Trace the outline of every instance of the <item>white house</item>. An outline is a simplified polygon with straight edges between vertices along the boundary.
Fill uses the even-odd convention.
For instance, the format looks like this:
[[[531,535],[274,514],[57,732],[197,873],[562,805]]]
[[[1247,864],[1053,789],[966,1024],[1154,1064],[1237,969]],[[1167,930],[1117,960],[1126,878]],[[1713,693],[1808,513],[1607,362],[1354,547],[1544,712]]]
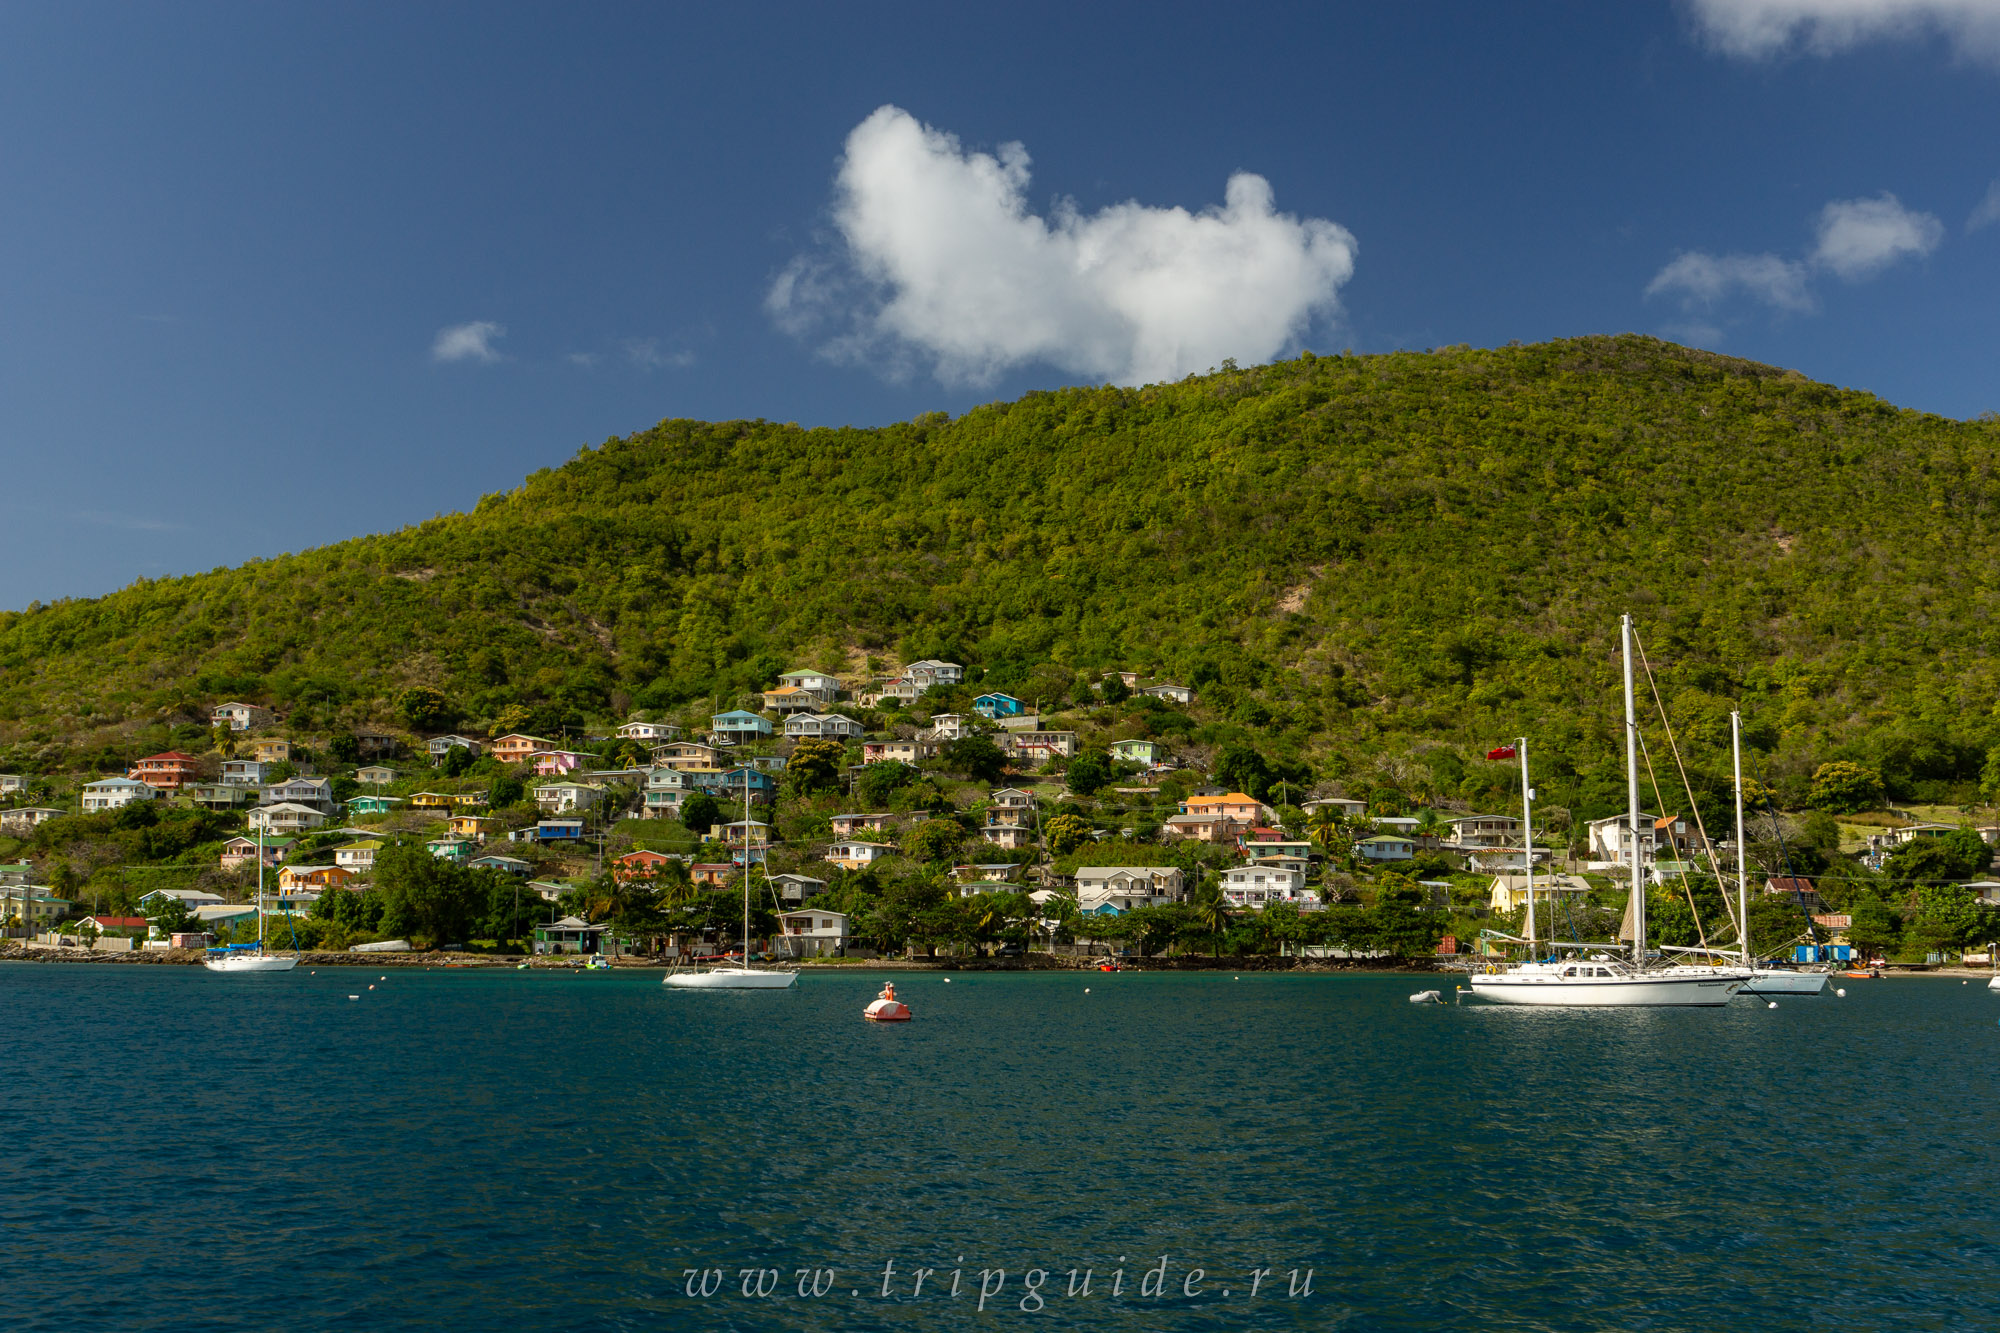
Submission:
[[[1628,832],[1627,814],[1621,813],[1587,823],[1589,860],[1603,864],[1629,860],[1633,840]],[[1642,812],[1640,816],[1638,845],[1642,860],[1652,858],[1661,848],[1661,824],[1671,825],[1677,821],[1672,817],[1663,820],[1656,816]]]
[[[477,739],[455,734],[432,737],[426,744],[426,750],[434,764],[441,761],[453,749],[464,749],[472,756],[477,757],[481,752],[481,744]]]
[[[1412,839],[1390,835],[1380,835],[1358,841],[1354,845],[1355,854],[1365,860],[1383,862],[1411,860],[1415,854],[1415,844]]]
[[[801,905],[808,899],[824,891],[828,882],[816,878],[794,873],[769,876],[769,883],[782,902],[796,906]]]
[[[377,786],[385,786],[395,781],[397,776],[395,769],[380,765],[370,765],[356,769],[355,779],[358,783]]]
[[[294,777],[283,782],[265,785],[260,792],[260,802],[267,805],[285,802],[310,806],[330,815],[338,808],[333,796],[331,779],[322,777]]]
[[[619,738],[650,742],[667,741],[679,738],[683,729],[675,724],[634,720],[621,725],[614,733]]]
[[[1364,800],[1338,797],[1311,799],[1302,803],[1300,808],[1309,817],[1321,810],[1329,810],[1341,817],[1351,819],[1363,816],[1367,811],[1367,804]]]
[[[222,782],[234,785],[261,786],[264,782],[270,765],[258,760],[237,758],[224,760],[221,765],[220,778]]]
[[[914,767],[935,753],[936,747],[933,742],[910,740],[888,740],[876,742],[865,742],[862,748],[862,761],[864,766],[884,762],[900,762]]]
[[[365,840],[335,848],[334,857],[336,866],[364,875],[372,871],[376,855],[384,844],[378,840]]]
[[[589,809],[599,802],[604,794],[601,789],[583,784],[565,782],[539,785],[533,789],[533,798],[538,806],[549,813],[566,813]]]
[[[834,843],[828,847],[825,858],[829,862],[851,870],[863,869],[875,861],[895,853],[895,848],[889,845],[857,840],[847,840]]]
[[[686,774],[674,769],[660,767],[648,770],[644,791],[644,805],[647,818],[674,818],[693,787]]]
[[[1181,869],[1170,867],[1093,866],[1078,868],[1075,874],[1076,895],[1081,908],[1087,911],[1109,905],[1122,912],[1138,906],[1163,905],[1179,900],[1183,896],[1184,878]]]
[[[248,827],[254,832],[260,829],[273,834],[296,833],[320,827],[326,823],[326,816],[318,810],[308,805],[292,802],[280,802],[251,810],[247,817]]]
[[[945,713],[932,715],[928,739],[941,742],[954,740],[977,734],[978,730],[978,719],[970,715]]]
[[[20,794],[27,791],[31,781],[29,777],[13,774],[0,774],[0,796]]]
[[[1005,746],[1016,758],[1045,760],[1052,757],[1071,757],[1076,753],[1078,739],[1077,734],[1070,731],[1048,731],[1036,730],[1009,733],[1004,739]]]
[[[268,725],[274,718],[270,709],[251,704],[232,701],[214,706],[211,714],[213,726],[226,726],[233,731],[243,731],[257,726]]]
[[[777,951],[788,957],[840,956],[847,946],[849,938],[849,921],[846,914],[822,909],[814,909],[779,913],[779,930],[773,941]]]
[[[1275,902],[1305,902],[1305,874],[1301,871],[1263,864],[1252,864],[1226,870],[1222,877],[1222,895],[1233,905],[1258,909]]]
[[[813,670],[796,670],[782,674],[779,678],[780,685],[823,695],[829,700],[836,697],[840,689],[840,682],[831,675]]]
[[[196,889],[169,889],[153,890],[143,895],[137,900],[141,915],[145,915],[150,911],[146,904],[168,900],[178,901],[190,910],[207,905],[220,904],[226,900],[220,895]]]
[[[950,685],[962,683],[965,669],[959,664],[933,659],[925,659],[911,664],[905,668],[904,675],[924,686],[937,685]]]
[[[1017,850],[1030,847],[1033,842],[1033,831],[1028,827],[1011,823],[988,824],[979,831],[981,838],[990,844],[1008,850]]]
[[[137,801],[159,799],[165,794],[145,782],[126,778],[109,778],[86,784],[82,789],[82,808],[85,813],[115,810]]]
[[[1146,687],[1138,692],[1143,695],[1184,705],[1191,703],[1194,693],[1192,689],[1178,684],[1162,683]]]
[[[1465,815],[1449,820],[1450,831],[1444,840],[1446,846],[1465,851],[1488,848],[1519,847],[1522,837],[1522,821],[1518,818],[1505,815]]]
[[[806,713],[794,714],[785,721],[785,736],[792,738],[828,738],[839,739],[856,738],[863,734],[864,729],[859,722],[841,715]]]
[[[16,836],[24,836],[42,823],[67,813],[62,809],[47,807],[17,807],[0,811],[0,829]]]

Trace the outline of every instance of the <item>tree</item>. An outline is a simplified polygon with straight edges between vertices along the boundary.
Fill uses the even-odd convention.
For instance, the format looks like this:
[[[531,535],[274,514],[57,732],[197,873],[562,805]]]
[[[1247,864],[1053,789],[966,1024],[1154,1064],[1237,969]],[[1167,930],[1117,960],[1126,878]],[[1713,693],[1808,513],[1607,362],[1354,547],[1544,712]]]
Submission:
[[[502,708],[495,717],[493,724],[495,732],[500,735],[505,735],[523,732],[529,725],[534,715],[533,710],[520,703],[513,703]]]
[[[1249,795],[1261,801],[1267,794],[1274,775],[1269,764],[1261,753],[1248,745],[1232,744],[1223,747],[1217,755],[1211,770],[1213,778],[1218,784]]]
[[[1102,752],[1090,751],[1078,755],[1071,760],[1066,772],[1066,782],[1070,791],[1081,796],[1092,796],[1110,784],[1114,776],[1114,769],[1108,756]]]
[[[382,849],[376,856],[372,888],[381,895],[383,906],[381,927],[387,934],[422,940],[433,946],[469,939],[471,925],[485,904],[488,872],[472,870],[435,857],[422,847],[399,844]]]
[[[525,796],[525,788],[520,778],[510,775],[495,778],[489,789],[488,804],[491,809],[504,809],[520,804]],[[455,746],[453,752],[458,752]]]
[[[1399,956],[1409,957],[1431,952],[1443,934],[1439,916],[1423,911],[1427,894],[1423,887],[1405,876],[1391,872],[1383,875],[1377,885],[1376,902],[1370,913],[1376,945]]]
[[[705,836],[708,830],[724,821],[722,809],[714,797],[706,792],[699,791],[685,798],[680,807],[680,822],[699,836]]]
[[[855,781],[855,792],[866,804],[868,808],[880,808],[887,804],[893,792],[917,782],[922,775],[918,769],[898,761],[885,761],[866,766]]]
[[[1901,933],[1902,923],[1897,914],[1880,898],[1870,894],[1854,901],[1850,906],[1851,923],[1847,933],[1849,940],[1865,958],[1885,955],[1894,948]]]
[[[1977,905],[1970,890],[1960,884],[1925,885],[1917,892],[1917,911],[1910,925],[1911,932],[1933,950],[1950,950],[1964,948],[1982,923]]]
[[[454,745],[449,747],[440,761],[440,768],[444,775],[454,778],[460,777],[471,768],[475,760],[470,750],[466,747]]]
[[[1132,693],[1121,675],[1113,673],[1104,677],[1100,683],[1099,692],[1104,702],[1108,704],[1117,704],[1128,700]]]
[[[962,737],[945,743],[940,749],[940,757],[950,769],[982,782],[998,781],[1007,771],[1007,759],[1005,753],[990,738],[975,735]]]
[[[846,750],[839,741],[825,738],[809,738],[798,741],[787,761],[786,777],[793,790],[803,795],[837,789],[840,785]]]
[[[913,859],[928,863],[949,863],[955,858],[964,839],[964,830],[956,821],[945,819],[931,819],[917,826],[903,839],[903,850]]]
[[[333,736],[328,743],[327,750],[329,757],[336,762],[349,765],[357,764],[360,759],[359,741],[357,737],[351,733],[342,732]]]
[[[161,894],[154,902],[153,910],[148,914],[148,919],[155,933],[162,938],[188,931],[192,925],[198,923],[199,917],[180,899],[168,894]]]
[[[449,717],[449,704],[442,692],[432,687],[419,685],[406,688],[397,695],[394,702],[396,708],[407,724],[416,730],[425,731],[435,730],[444,726]]]
[[[1052,856],[1066,855],[1089,840],[1091,829],[1088,823],[1079,816],[1072,814],[1059,814],[1047,820],[1042,827],[1045,843]]]
[[[1965,879],[1984,869],[1991,859],[1991,850],[1977,832],[1970,829],[1960,829],[1944,836],[1916,839],[1897,848],[1889,857],[1884,868],[1891,882],[1900,886]]]
[[[1812,808],[1834,814],[1851,813],[1879,807],[1884,799],[1882,779],[1878,771],[1847,761],[1833,761],[1822,765],[1815,771],[1806,802]]]

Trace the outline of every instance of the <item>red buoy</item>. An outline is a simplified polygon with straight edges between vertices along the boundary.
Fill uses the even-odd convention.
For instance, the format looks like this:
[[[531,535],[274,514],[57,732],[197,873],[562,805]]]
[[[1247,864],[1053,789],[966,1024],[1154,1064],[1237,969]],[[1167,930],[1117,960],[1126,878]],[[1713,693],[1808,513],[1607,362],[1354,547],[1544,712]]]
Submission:
[[[913,1015],[907,1006],[896,999],[893,981],[885,984],[877,998],[866,1007],[863,1017],[869,1021],[890,1022],[909,1021]]]

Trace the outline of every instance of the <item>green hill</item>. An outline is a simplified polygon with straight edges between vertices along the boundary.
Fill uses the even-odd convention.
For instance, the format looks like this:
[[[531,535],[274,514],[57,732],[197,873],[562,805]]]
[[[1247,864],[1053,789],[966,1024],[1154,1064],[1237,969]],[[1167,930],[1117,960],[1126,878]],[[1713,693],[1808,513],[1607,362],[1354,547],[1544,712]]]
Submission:
[[[388,718],[390,696],[412,682],[438,686],[470,727],[521,703],[547,727],[729,701],[793,665],[852,670],[939,654],[974,664],[990,685],[1048,701],[1081,695],[1080,675],[1120,665],[1199,686],[1202,745],[1246,738],[1326,774],[1459,782],[1464,756],[1526,731],[1555,780],[1579,792],[1614,780],[1616,616],[1636,613],[1684,740],[1710,759],[1740,698],[1761,772],[1789,784],[1834,755],[1874,761],[1905,794],[1964,791],[1996,737],[2000,426],[1928,416],[1772,368],[1635,336],[1499,349],[1302,358],[1139,389],[1077,387],[874,430],[677,421],[601,445],[461,513],[381,536],[0,616],[0,741],[11,764],[46,769],[228,696],[277,703],[301,729]]]

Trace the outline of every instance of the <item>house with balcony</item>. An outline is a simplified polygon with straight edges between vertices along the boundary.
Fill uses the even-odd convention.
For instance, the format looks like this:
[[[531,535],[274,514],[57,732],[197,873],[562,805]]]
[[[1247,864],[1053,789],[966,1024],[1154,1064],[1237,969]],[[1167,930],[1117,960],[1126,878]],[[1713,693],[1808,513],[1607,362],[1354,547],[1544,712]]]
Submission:
[[[909,664],[903,674],[927,687],[955,685],[963,682],[964,670],[962,665],[935,659],[925,659]]]
[[[465,750],[474,759],[480,755],[482,746],[478,739],[456,734],[449,734],[430,738],[426,743],[426,752],[433,764],[441,763],[453,749]]]
[[[281,802],[259,807],[248,812],[246,821],[253,833],[261,829],[267,834],[296,834],[318,828],[325,824],[326,816],[315,807],[293,802]]]
[[[998,812],[1008,817],[988,822],[1003,822],[1026,823],[1031,822],[1037,799],[1032,791],[1009,787],[989,792],[988,804],[989,813]]]
[[[500,822],[496,817],[461,813],[454,815],[448,822],[448,830],[451,835],[483,843],[492,831],[500,827]]]
[[[832,816],[830,823],[834,837],[838,839],[849,839],[864,833],[888,833],[898,826],[900,816],[887,812],[839,814]]]
[[[850,870],[860,870],[885,857],[895,854],[895,848],[889,845],[859,840],[840,840],[828,847],[824,859],[831,863]]]
[[[1353,845],[1354,854],[1366,861],[1386,863],[1411,860],[1415,857],[1416,849],[1414,839],[1387,834],[1382,834],[1357,841]]]
[[[242,731],[271,724],[275,717],[270,709],[257,705],[236,701],[216,705],[211,711],[212,726],[226,727],[232,731]]]
[[[694,788],[685,774],[671,768],[657,767],[648,771],[643,790],[645,816],[649,818],[678,818],[681,805]]]
[[[191,805],[213,810],[230,810],[247,803],[250,798],[250,789],[236,784],[196,782],[183,786],[179,795]]]
[[[488,749],[492,758],[504,764],[520,764],[528,762],[539,752],[561,749],[560,744],[554,740],[522,733],[509,733],[490,742]]]
[[[672,741],[682,736],[683,729],[677,725],[669,723],[633,720],[621,725],[614,732],[615,737],[649,743]]]
[[[1034,840],[1033,830],[1027,826],[1004,822],[991,822],[980,829],[979,835],[983,841],[1004,850],[1020,850],[1032,847]]]
[[[785,721],[785,736],[793,739],[816,738],[847,740],[860,737],[864,732],[863,726],[853,719],[839,715],[806,712],[793,715]]]
[[[1532,878],[1538,916],[1562,902],[1579,903],[1591,891],[1590,885],[1578,876],[1537,871]],[[1521,910],[1526,906],[1529,880],[1526,870],[1508,870],[1494,875],[1490,885],[1488,907],[1491,912],[1503,913]],[[1543,919],[1544,928],[1558,919],[1551,915]]]
[[[793,906],[798,906],[827,889],[827,881],[796,873],[787,873],[768,877],[771,887],[781,902]]]
[[[28,929],[45,928],[68,913],[74,904],[72,900],[56,897],[48,887],[24,883],[0,882],[0,926],[19,922],[19,927]]]
[[[734,768],[709,772],[695,770],[687,774],[697,787],[724,801],[742,801],[747,791],[751,800],[760,803],[767,803],[775,799],[778,783],[773,775],[751,765],[741,765]]]
[[[1052,758],[1072,758],[1078,749],[1077,733],[1070,731],[1031,730],[1010,733],[1003,738],[1003,746],[1017,762],[1026,763],[1044,762]]]
[[[260,802],[267,805],[283,802],[306,805],[330,815],[339,808],[333,796],[331,779],[320,777],[294,777],[278,783],[264,785],[260,792]]]
[[[425,845],[427,851],[436,859],[461,864],[468,862],[477,850],[474,840],[455,834],[428,840]]]
[[[651,750],[651,757],[654,765],[683,771],[721,767],[722,752],[716,747],[697,742],[679,741],[656,746]]]
[[[928,739],[935,742],[947,742],[978,734],[980,729],[975,719],[969,715],[942,713],[931,716]]]
[[[233,870],[243,865],[256,866],[259,852],[259,844],[257,838],[237,836],[224,842],[219,859],[220,869]],[[294,837],[265,837],[262,844],[263,861],[267,867],[274,867],[280,864],[296,841]]]
[[[1185,895],[1184,873],[1175,867],[1115,866],[1078,867],[1074,879],[1077,901],[1084,911],[1101,915],[1106,907],[1119,914],[1140,906],[1160,906],[1181,900]]]
[[[281,868],[278,877],[279,889],[283,892],[295,892],[301,890],[321,890],[346,886],[358,877],[354,871],[332,864],[287,866]]]
[[[287,763],[291,761],[292,744],[286,739],[271,737],[257,739],[251,744],[252,757],[265,764]]]
[[[381,840],[369,839],[352,843],[335,849],[334,862],[337,867],[352,871],[357,875],[366,875],[372,871],[377,853],[386,845]]]
[[[1253,864],[1231,868],[1222,874],[1221,895],[1234,906],[1258,910],[1278,901],[1313,907],[1318,907],[1318,897],[1306,894],[1304,872],[1272,865]]]
[[[1523,824],[1519,818],[1506,815],[1474,815],[1457,816],[1448,822],[1449,831],[1443,840],[1444,847],[1463,852],[1485,849],[1512,847],[1518,849],[1522,843]]]
[[[1158,742],[1145,739],[1128,739],[1113,742],[1108,748],[1113,758],[1120,761],[1152,766],[1159,762],[1162,751]]]
[[[1301,810],[1310,818],[1324,810],[1344,819],[1356,819],[1365,816],[1368,808],[1365,800],[1340,797],[1327,797],[1308,800],[1300,803]]]
[[[732,745],[752,742],[773,736],[772,724],[760,715],[742,710],[732,710],[711,716],[710,724],[712,736],[720,743]]]
[[[786,686],[822,695],[827,702],[832,702],[839,694],[841,687],[837,678],[828,673],[807,669],[798,669],[781,674],[779,678],[779,686]]]
[[[804,689],[790,685],[781,685],[762,694],[764,708],[782,715],[816,711],[831,703],[834,697],[831,693]]]
[[[0,830],[17,837],[26,837],[38,826],[50,819],[62,816],[70,812],[58,808],[29,806],[0,810]]]
[[[778,930],[771,940],[773,951],[785,957],[794,958],[843,956],[849,942],[849,919],[846,914],[824,909],[813,909],[779,913]]]
[[[1025,710],[1025,706],[1019,698],[1000,692],[990,692],[976,697],[973,704],[974,712],[988,720],[1021,715]]]
[[[379,815],[391,813],[395,805],[403,803],[403,798],[381,795],[361,795],[350,798],[345,805],[350,817],[366,815]]]
[[[261,787],[265,782],[269,765],[259,760],[237,758],[222,761],[220,772],[221,781],[232,784]]]
[[[862,749],[862,762],[864,766],[884,762],[899,762],[913,767],[936,754],[936,746],[934,742],[917,740],[886,740],[864,742]]]
[[[199,780],[197,760],[175,749],[135,761],[126,776],[165,791],[176,791],[185,785]]]
[[[356,781],[362,785],[385,786],[395,781],[397,777],[397,771],[393,768],[381,765],[369,765],[357,768],[354,776]]]
[[[576,772],[597,760],[595,755],[558,749],[537,751],[531,759],[533,771],[537,776],[551,777]]]
[[[15,774],[0,774],[0,797],[12,796],[24,794],[28,791],[32,780],[27,776]]]
[[[125,778],[108,778],[85,784],[81,790],[81,805],[84,813],[95,813],[116,810],[138,801],[160,800],[165,793],[140,780]]]
[[[590,809],[604,798],[603,789],[578,783],[559,782],[539,785],[533,788],[532,795],[538,807],[550,813],[567,813]]]
[[[614,879],[623,882],[653,878],[664,872],[666,866],[677,859],[664,853],[641,848],[613,859],[612,872]]]

